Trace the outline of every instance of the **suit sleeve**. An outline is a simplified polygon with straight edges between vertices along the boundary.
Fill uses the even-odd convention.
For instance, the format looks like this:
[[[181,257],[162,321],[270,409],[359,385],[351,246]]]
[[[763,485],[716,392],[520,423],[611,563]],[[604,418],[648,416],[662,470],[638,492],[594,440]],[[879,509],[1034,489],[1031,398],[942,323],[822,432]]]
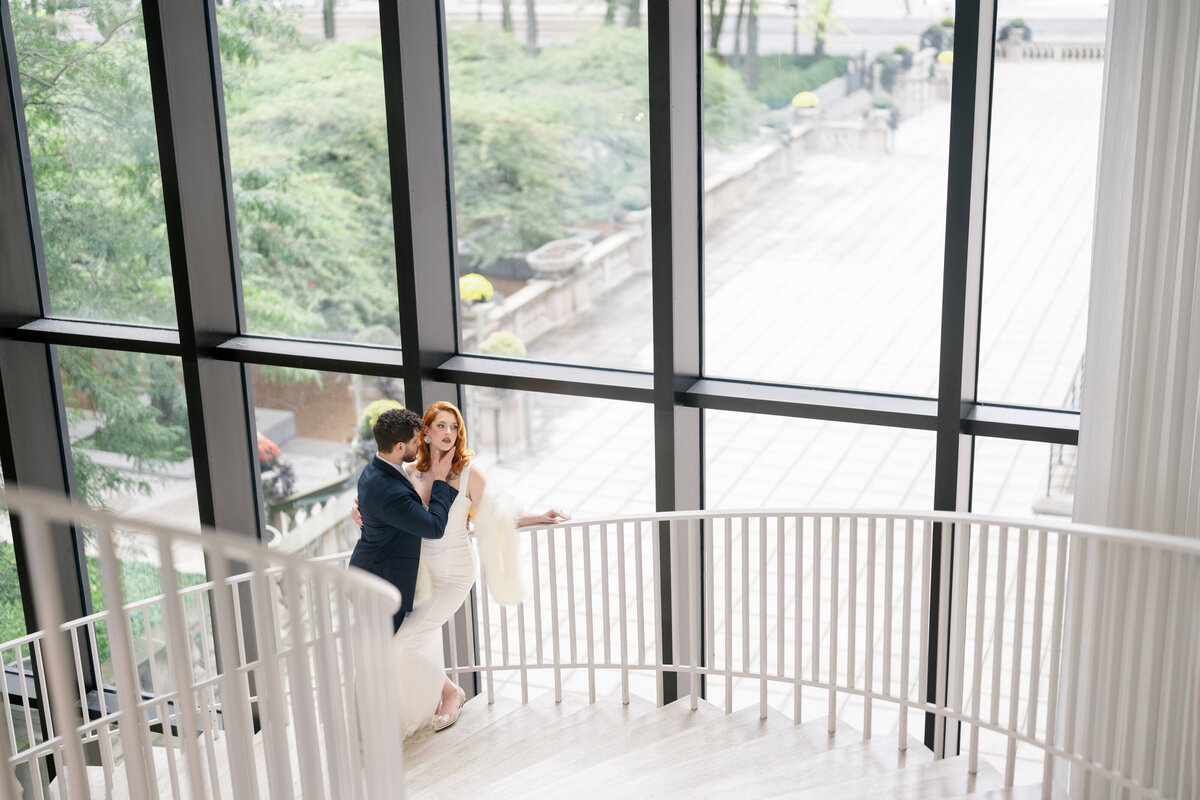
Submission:
[[[381,512],[381,516],[391,524],[408,533],[427,539],[439,539],[443,537],[449,509],[457,495],[457,491],[444,481],[436,481],[432,487],[429,508],[424,507],[414,491],[396,493],[390,496]]]

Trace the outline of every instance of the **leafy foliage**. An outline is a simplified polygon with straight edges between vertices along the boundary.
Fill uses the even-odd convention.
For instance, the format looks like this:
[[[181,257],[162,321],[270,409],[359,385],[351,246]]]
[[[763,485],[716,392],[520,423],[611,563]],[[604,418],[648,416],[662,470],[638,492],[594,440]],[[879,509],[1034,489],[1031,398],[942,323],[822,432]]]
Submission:
[[[308,42],[297,34],[298,12],[283,2],[221,4],[217,13],[243,297],[249,329],[257,333],[303,336],[394,341],[398,318],[388,145],[380,40]],[[33,0],[10,0],[53,312],[60,315],[172,326],[175,319],[162,185],[141,8],[122,0],[93,0],[67,14]],[[607,220],[619,211],[618,196],[649,185],[649,96],[646,34],[640,29],[611,26],[573,43],[548,45],[531,57],[510,35],[480,27],[455,30],[449,38],[457,230],[472,266],[481,267],[561,237],[566,228]],[[113,493],[151,490],[145,478],[114,470],[88,456],[89,449],[128,454],[142,475],[190,454],[180,363],[163,357],[62,349],[62,371],[73,431],[89,428],[74,457],[81,498],[96,506]],[[710,58],[704,93],[706,141],[719,147],[753,136],[767,109],[747,92],[740,74]],[[307,373],[264,369],[262,374],[289,383]]]
[[[814,61],[810,56],[771,55],[759,58],[759,86],[754,96],[772,109],[782,108],[788,105],[796,94],[805,91],[813,91],[824,84],[846,74],[849,56],[834,56]]]

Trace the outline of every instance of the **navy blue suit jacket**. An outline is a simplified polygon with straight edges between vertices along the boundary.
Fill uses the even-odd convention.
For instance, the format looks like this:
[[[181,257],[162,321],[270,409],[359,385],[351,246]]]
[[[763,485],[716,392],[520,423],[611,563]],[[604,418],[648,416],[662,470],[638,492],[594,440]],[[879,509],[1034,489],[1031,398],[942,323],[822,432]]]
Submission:
[[[432,486],[429,507],[425,508],[416,490],[400,470],[376,457],[363,469],[358,481],[358,497],[363,526],[360,539],[355,546],[349,562],[351,566],[362,568],[388,581],[398,588],[402,597],[401,606],[393,621],[397,630],[406,613],[411,612],[421,549],[421,539],[440,539],[444,534],[448,510],[459,492],[444,481],[435,481]]]

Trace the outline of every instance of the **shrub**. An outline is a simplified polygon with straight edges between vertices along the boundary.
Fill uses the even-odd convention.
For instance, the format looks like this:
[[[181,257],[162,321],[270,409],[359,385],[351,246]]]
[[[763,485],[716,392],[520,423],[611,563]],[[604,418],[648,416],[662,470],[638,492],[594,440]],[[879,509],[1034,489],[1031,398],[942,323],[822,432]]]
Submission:
[[[391,399],[383,398],[368,404],[364,409],[360,418],[360,431],[364,439],[369,441],[373,435],[373,426],[383,412],[394,409],[403,409],[403,404]]]
[[[459,277],[459,293],[461,301],[472,303],[489,301],[493,296],[494,290],[490,280],[477,273],[469,273]]]
[[[893,49],[893,53],[900,58],[902,68],[907,69],[911,68],[913,63],[913,56],[911,48],[905,44],[899,43]]]
[[[879,81],[879,87],[885,92],[891,92],[894,88],[895,80],[899,70],[897,60],[893,54],[884,52],[877,55],[875,61],[881,65]]]
[[[650,197],[649,193],[645,188],[638,186],[625,186],[618,191],[615,200],[618,205],[627,210],[632,211],[644,209],[648,207],[650,203]]]
[[[484,339],[480,347],[481,352],[490,355],[510,357],[525,357],[527,353],[524,343],[514,334],[505,330],[500,330],[494,332]]]
[[[707,142],[718,146],[751,138],[755,134],[765,108],[746,88],[745,82],[737,71],[722,64],[711,55],[705,54],[704,81],[703,80],[704,135]]]
[[[892,107],[893,103],[893,98],[888,92],[879,92],[872,97],[871,104],[874,109],[887,109]]]
[[[953,27],[945,27],[936,24],[928,27],[922,34],[920,40],[920,49],[932,47],[939,51],[951,49],[953,45]]]
[[[773,109],[785,108],[799,92],[812,91],[845,74],[848,68],[849,56],[833,56],[814,62],[804,68],[796,65],[803,62],[798,57],[774,55],[761,58],[759,62],[759,87],[754,96]]]
[[[1023,19],[1018,18],[1013,20],[1001,28],[998,38],[1002,41],[1010,38],[1017,39],[1021,39],[1027,41],[1031,40],[1031,31],[1026,25]]]
[[[942,27],[947,28],[954,28],[954,18],[951,16],[946,16],[941,22]]]

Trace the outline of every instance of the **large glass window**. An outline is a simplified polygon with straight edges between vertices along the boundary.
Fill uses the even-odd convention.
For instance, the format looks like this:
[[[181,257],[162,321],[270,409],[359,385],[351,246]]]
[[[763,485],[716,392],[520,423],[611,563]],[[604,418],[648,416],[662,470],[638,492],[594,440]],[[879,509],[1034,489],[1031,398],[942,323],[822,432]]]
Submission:
[[[950,112],[949,85],[953,46],[953,20],[914,18],[906,33],[879,24],[877,3],[856,0],[835,3],[746,4],[744,14],[737,5],[707,4],[704,72],[705,362],[708,375],[926,395],[936,392]]]
[[[141,4],[112,0],[60,3],[14,0],[10,4],[52,309],[57,316],[175,325],[175,308]]]
[[[77,497],[85,505],[156,523],[199,530],[199,516],[186,406],[179,360],[163,356],[63,347],[59,350]],[[162,592],[154,544],[144,534],[119,530],[115,535],[127,601],[137,601]],[[201,553],[197,548],[177,551],[179,568],[192,583],[203,581],[205,570]],[[104,608],[91,531],[83,529],[94,609]]]
[[[404,407],[401,381],[345,373],[252,366],[251,373],[258,442],[259,467],[266,513],[266,539],[271,547],[305,557],[348,550],[358,538],[358,530],[352,524],[349,515],[359,472],[376,451],[371,428],[379,414],[390,408]]]
[[[232,3],[218,9],[226,111],[247,330],[257,333],[398,345],[399,322],[381,51],[377,15],[356,15],[338,32],[336,19],[328,36],[306,24],[299,6],[264,3]]]
[[[199,512],[180,360],[154,355],[65,347],[58,348],[77,498],[86,505],[157,524],[199,530]],[[153,598],[167,590],[159,566],[159,543],[132,523],[112,532],[119,561],[125,603]],[[162,609],[153,603],[130,622],[139,658],[148,658],[163,621]],[[198,546],[178,544],[173,551],[180,586],[192,586],[206,581],[204,555]],[[93,611],[105,609],[94,530],[86,524],[81,529]],[[107,621],[95,625],[96,645],[103,681],[112,682]],[[187,614],[199,613],[193,597]]]
[[[1096,13],[1072,21],[1069,33],[1058,30],[1063,22],[1012,19],[1020,3],[999,1],[999,36],[994,71],[982,305],[978,396],[985,401],[1027,405],[1078,408],[1078,379],[1083,367],[1104,63],[1105,14],[1099,3]]]
[[[705,507],[712,509],[780,508],[837,508],[930,509],[933,503],[934,434],[928,432],[730,412],[707,412],[705,419]]]
[[[587,399],[537,393],[471,387],[467,389],[466,420],[470,443],[490,481],[511,494],[522,507],[538,513],[555,506],[577,519],[653,512],[655,507],[653,412],[649,405],[597,399]]]
[[[26,629],[19,581],[17,577],[16,562],[11,522],[7,508],[0,505],[0,644],[25,635]],[[0,490],[4,485],[3,478],[0,474]]]
[[[594,16],[578,15],[565,25],[560,13],[542,21],[524,16],[531,3],[479,22],[474,5],[452,4],[447,9],[448,58],[463,345],[464,351],[606,367],[649,367],[651,335],[649,259],[649,143],[647,41],[644,18],[626,8],[608,20],[599,6]]]
[[[1053,516],[1068,519],[1072,516],[1077,467],[1077,447],[1073,446],[977,437],[975,445],[971,510],[976,513],[1013,517]]]

